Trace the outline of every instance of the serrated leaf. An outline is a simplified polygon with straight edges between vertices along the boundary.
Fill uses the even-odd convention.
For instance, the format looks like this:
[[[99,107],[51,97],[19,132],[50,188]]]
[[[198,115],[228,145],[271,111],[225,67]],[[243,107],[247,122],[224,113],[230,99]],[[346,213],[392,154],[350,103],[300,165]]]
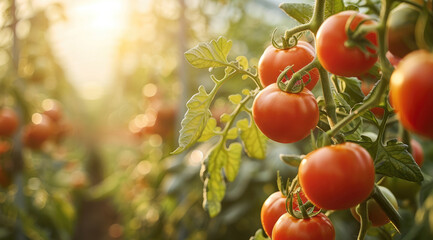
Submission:
[[[248,61],[246,57],[244,56],[238,56],[237,58],[236,56],[236,61],[238,62],[240,66],[243,70],[247,70],[249,67]]]
[[[228,98],[231,103],[235,105],[240,104],[241,100],[242,102],[242,96],[240,94],[236,94],[234,95],[230,95]]]
[[[343,0],[335,0],[331,1],[326,1],[325,4],[325,18],[326,18],[333,15],[337,13],[345,10],[345,8]]]
[[[204,197],[203,206],[206,211],[208,211],[211,217],[215,217],[221,210],[221,202],[224,198],[226,187],[222,172],[223,166],[228,180],[233,180],[236,176],[239,169],[241,152],[241,145],[238,143],[232,143],[228,150],[225,146],[225,141],[220,141],[211,151],[207,159],[203,163],[204,165],[202,171],[204,178]]]
[[[234,128],[229,129],[227,133],[226,138],[232,140],[237,138],[238,136],[238,130],[235,126]]]
[[[204,87],[200,86],[197,93],[187,102],[187,107],[188,109],[181,123],[182,127],[180,131],[179,142],[179,147],[171,154],[176,154],[180,153],[194,144],[200,137],[203,131],[206,126],[207,122],[211,115],[209,108],[210,103],[212,99],[206,91]]]
[[[423,179],[423,177],[419,167],[414,160],[411,154],[407,150],[407,145],[404,144],[395,140],[387,141],[386,147],[379,144],[378,149],[376,156],[375,162],[376,172],[384,175],[392,177],[396,177],[410,181],[417,182],[421,182]]]
[[[240,165],[242,148],[241,144],[236,142],[237,143],[232,143],[227,150],[227,155],[228,157],[225,164],[224,169],[227,178],[230,182],[234,181],[238,173]]]
[[[250,95],[250,90],[248,89],[243,89],[242,92],[242,94],[246,96]]]
[[[270,238],[267,238],[263,232],[263,231],[264,230],[261,229],[257,230],[254,236],[250,237],[250,239],[248,240],[270,240]]]
[[[222,67],[228,65],[227,57],[232,46],[232,42],[223,37],[219,37],[216,41],[212,40],[208,43],[201,43],[197,46],[189,50],[185,53],[185,57],[189,63],[193,66],[197,68],[201,68]]]
[[[246,153],[249,157],[259,159],[263,159],[266,157],[267,145],[267,137],[259,130],[254,122],[250,124],[247,119],[242,119],[237,122],[237,127],[241,130],[240,134]]]
[[[226,123],[230,121],[231,117],[229,114],[225,113],[223,113],[220,118],[220,121],[224,123]]]
[[[302,24],[304,24],[308,23],[311,18],[313,14],[313,6],[308,4],[300,3],[283,3],[279,5],[279,8],[283,10],[286,14],[295,20]]]
[[[211,118],[208,119],[206,126],[203,131],[200,138],[197,140],[200,142],[205,142],[217,134],[215,132],[220,130],[217,126],[216,127],[217,123],[216,119],[211,117]]]

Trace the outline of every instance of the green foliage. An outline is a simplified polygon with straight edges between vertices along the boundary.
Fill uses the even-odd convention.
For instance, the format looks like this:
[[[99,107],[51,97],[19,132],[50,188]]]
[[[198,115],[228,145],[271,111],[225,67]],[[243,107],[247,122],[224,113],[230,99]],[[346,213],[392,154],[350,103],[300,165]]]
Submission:
[[[279,8],[283,10],[286,14],[297,21],[302,24],[305,24],[309,22],[313,14],[313,6],[309,4],[299,3],[283,3],[279,5]]]
[[[247,119],[242,119],[238,121],[236,125],[240,130],[240,136],[244,146],[245,151],[250,158],[263,159],[266,157],[267,143],[267,138],[258,128],[254,122],[252,118],[249,124]]]
[[[217,41],[213,40],[208,43],[201,43],[197,46],[189,50],[184,54],[188,62],[193,66],[197,68],[201,68],[220,67],[226,66],[228,64],[227,57],[229,53],[232,46],[232,42],[222,37],[221,37],[216,40]]]
[[[248,240],[268,240],[271,238],[266,237],[265,234],[264,234],[262,229],[258,229],[260,230],[257,230],[254,236],[250,237],[250,239]]]

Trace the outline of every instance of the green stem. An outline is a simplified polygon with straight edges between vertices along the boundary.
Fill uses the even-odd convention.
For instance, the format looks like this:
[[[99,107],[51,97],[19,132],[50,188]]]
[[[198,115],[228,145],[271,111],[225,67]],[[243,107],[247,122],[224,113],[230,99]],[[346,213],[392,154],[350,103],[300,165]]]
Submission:
[[[257,75],[255,75],[250,72],[240,68],[232,64],[223,64],[226,66],[235,69],[238,73],[246,75],[251,79],[253,80],[253,81],[257,86],[260,90],[264,89],[264,88],[261,83],[260,80]]]
[[[336,113],[336,105],[333,98],[328,74],[326,70],[322,67],[319,67],[319,71],[322,87],[325,104],[326,111],[328,116],[328,120],[331,128],[331,130],[338,121]]]
[[[409,132],[405,129],[404,128],[400,123],[399,125],[399,136],[400,140],[408,146],[408,150],[411,154],[412,152],[412,148],[410,142],[411,138]]]
[[[371,196],[379,205],[382,209],[385,212],[396,229],[396,230],[400,232],[401,223],[401,219],[402,220],[400,215],[391,203],[383,194],[377,184],[375,184],[373,192]]]
[[[320,63],[317,57],[315,57],[312,62],[311,62],[303,67],[299,70],[294,73],[283,91],[288,92],[292,92],[292,90],[295,85],[298,81],[302,81],[302,77],[306,74],[312,69],[321,67]],[[283,73],[283,78],[287,71],[283,71],[280,75],[279,78],[280,78]],[[302,87],[299,91],[299,92],[302,91]]]
[[[364,201],[357,206],[356,209],[357,214],[360,216],[360,229],[358,235],[357,240],[362,240],[365,238],[367,231],[369,227],[368,211],[367,206],[367,201]]]

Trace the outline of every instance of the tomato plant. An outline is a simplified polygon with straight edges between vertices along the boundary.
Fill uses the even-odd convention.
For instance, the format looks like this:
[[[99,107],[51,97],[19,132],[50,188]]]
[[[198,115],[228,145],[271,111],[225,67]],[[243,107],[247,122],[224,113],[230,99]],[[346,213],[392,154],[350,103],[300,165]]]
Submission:
[[[24,145],[32,149],[40,149],[44,143],[52,137],[54,136],[55,130],[53,123],[50,118],[44,115],[40,114],[38,118],[35,122],[27,125],[24,129],[22,138]]]
[[[4,136],[8,137],[10,136],[17,130],[19,123],[18,117],[14,110],[13,110],[9,108],[2,108],[0,111],[0,136]]]
[[[385,212],[381,209],[380,205],[373,199],[370,198],[367,202],[367,207],[368,217],[372,224],[372,226],[376,227],[381,226],[386,224],[390,221],[388,217]],[[380,190],[396,209],[398,209],[398,205],[397,200],[390,190],[382,186],[379,186]],[[356,212],[355,206],[354,208],[353,206],[350,210],[355,219],[359,220],[360,222],[360,217]]]
[[[433,139],[433,126],[430,121],[433,117],[433,95],[431,94],[433,91],[433,54],[427,52],[422,50],[419,50],[409,54],[404,58],[401,61],[391,76],[390,85],[390,99],[399,119],[404,127],[409,130],[426,137]]]
[[[315,54],[314,48],[306,42],[299,40],[297,45],[288,49],[279,49],[271,45],[266,48],[259,61],[258,66],[258,74],[261,82],[264,87],[276,82],[279,75],[286,67],[293,65],[292,70],[287,72],[286,77],[283,81],[290,78],[294,72],[299,70],[306,65],[313,61]],[[313,69],[302,77],[303,82],[306,83],[306,87],[310,90],[312,90],[318,81],[319,77],[319,73],[317,69]]]
[[[359,25],[361,21],[368,19],[368,16],[354,11],[344,11],[331,16],[325,20],[318,30],[316,38],[316,45],[317,55],[320,62],[325,69],[330,72],[337,75],[349,77],[358,76],[366,72],[374,65],[377,60],[376,52],[372,47],[367,47],[367,52],[363,52],[358,46],[349,46],[348,42],[349,38],[346,32],[345,27],[351,16],[356,15],[350,24],[350,29],[354,30]],[[377,35],[373,32],[368,32],[365,36],[369,43],[370,43],[377,47]],[[366,21],[362,24],[374,24],[374,21]]]
[[[301,140],[310,134],[311,130],[314,130],[319,120],[319,112],[317,103],[315,97],[309,90],[305,88],[299,93],[290,93],[284,92],[278,88],[277,84],[273,83],[261,91],[254,100],[252,112],[254,120],[259,128],[266,136],[275,141],[283,143],[289,143]]]
[[[304,219],[298,219],[292,216],[288,213],[283,214],[275,224],[272,233],[272,240],[286,240],[290,239],[309,240],[335,240],[335,231],[334,227],[332,223],[328,217],[322,213],[310,218]]]
[[[307,198],[318,207],[330,210],[336,210],[349,208],[354,206],[365,200],[369,195],[373,188],[375,177],[375,171],[372,158],[366,150],[357,144],[347,142],[343,144],[328,146],[320,148],[310,153],[303,159],[299,168],[299,182]]]

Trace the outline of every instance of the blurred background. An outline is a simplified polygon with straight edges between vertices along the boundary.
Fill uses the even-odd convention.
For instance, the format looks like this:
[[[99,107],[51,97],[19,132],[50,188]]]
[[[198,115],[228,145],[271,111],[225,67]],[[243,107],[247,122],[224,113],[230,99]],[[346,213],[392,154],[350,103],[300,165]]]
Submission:
[[[185,60],[183,53],[198,44],[223,36],[233,41],[231,57],[242,55],[250,59],[251,65],[256,65],[261,54],[270,41],[271,32],[276,28],[281,32],[296,24],[278,8],[278,0],[85,0],[1,0],[0,5],[0,108],[12,109],[17,115],[18,123],[15,133],[0,137],[0,239],[83,239],[248,239],[260,227],[260,208],[264,200],[277,189],[276,174],[278,169],[284,178],[295,176],[297,170],[279,161],[279,153],[304,153],[308,151],[304,142],[288,145],[270,143],[266,160],[256,160],[243,156],[239,176],[228,187],[221,214],[211,219],[202,207],[203,185],[199,175],[201,163],[213,143],[204,143],[187,152],[175,156],[168,154],[177,147],[177,137],[187,100],[196,92],[199,85],[210,86],[209,72],[192,68]],[[233,109],[226,99],[236,89],[242,89],[246,82],[233,80],[222,88],[212,106],[212,114],[216,118]],[[349,239],[357,233],[357,226],[348,212],[337,213],[334,221],[341,223],[338,231],[341,239]],[[431,157],[433,148],[427,150]]]

